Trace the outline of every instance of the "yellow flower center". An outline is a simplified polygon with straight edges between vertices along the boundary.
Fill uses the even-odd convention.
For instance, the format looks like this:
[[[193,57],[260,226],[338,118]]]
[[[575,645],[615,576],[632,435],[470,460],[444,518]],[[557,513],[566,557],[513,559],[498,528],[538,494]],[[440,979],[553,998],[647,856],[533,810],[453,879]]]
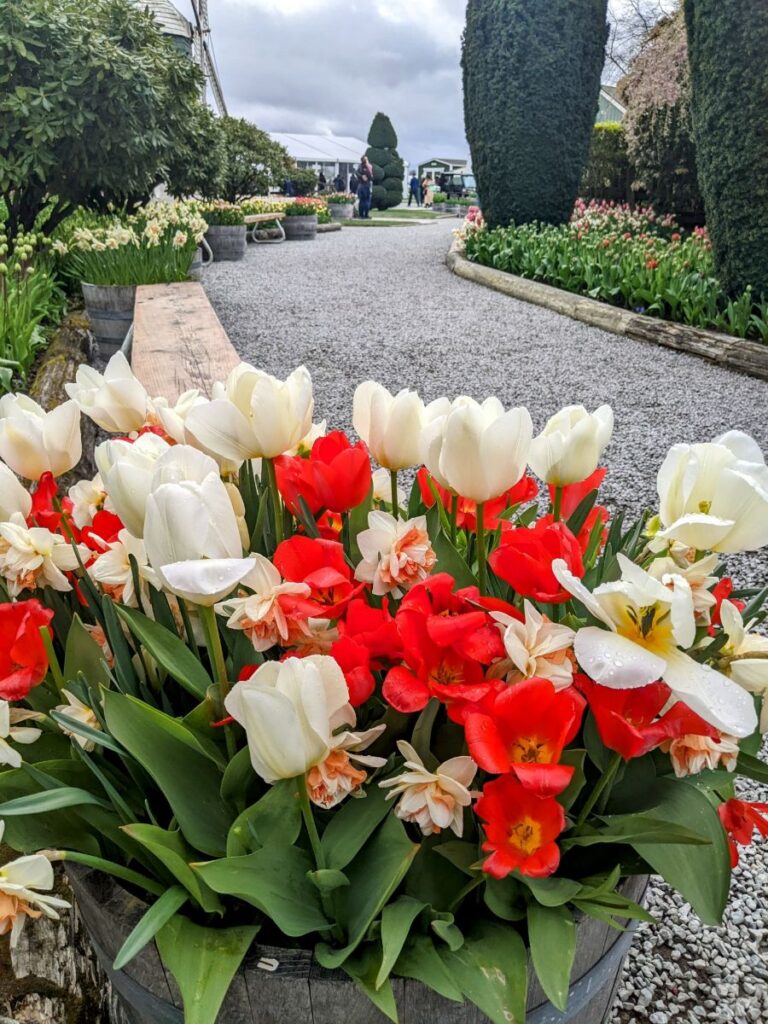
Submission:
[[[509,833],[508,840],[509,844],[528,856],[541,846],[541,827],[539,823],[530,817],[525,817],[513,827]]]
[[[514,763],[548,763],[552,762],[552,755],[547,741],[541,741],[536,737],[519,737],[509,746],[509,753],[510,761]]]
[[[652,605],[639,607],[628,605],[625,609],[625,622],[618,627],[618,633],[650,650],[665,651],[674,643],[669,605],[657,603]]]

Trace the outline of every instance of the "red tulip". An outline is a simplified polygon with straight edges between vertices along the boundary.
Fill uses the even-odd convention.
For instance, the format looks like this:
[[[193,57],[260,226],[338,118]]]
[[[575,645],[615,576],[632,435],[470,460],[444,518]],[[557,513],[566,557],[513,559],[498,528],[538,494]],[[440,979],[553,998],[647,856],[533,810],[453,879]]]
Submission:
[[[0,698],[11,701],[25,698],[31,689],[41,683],[48,671],[48,658],[39,631],[40,627],[48,627],[54,613],[34,599],[25,601],[0,604]]]
[[[274,459],[277,487],[286,506],[292,514],[298,516],[301,510],[299,498],[303,498],[312,515],[316,516],[322,507],[320,500],[315,489],[315,480],[313,468],[309,459],[298,456],[289,456],[283,455]]]
[[[548,877],[556,871],[560,860],[560,851],[555,841],[565,827],[565,815],[563,807],[553,798],[540,798],[522,785],[514,775],[508,774],[487,783],[474,809],[483,822],[486,838],[482,848],[491,855],[484,862],[483,871],[500,880],[516,870],[522,875],[530,877]]]
[[[371,670],[371,654],[369,649],[349,635],[345,635],[333,644],[329,653],[337,661],[343,672],[348,686],[350,703],[356,707],[366,702],[372,695],[375,689],[375,679]]]
[[[729,799],[718,807],[718,814],[728,837],[731,856],[731,864],[734,868],[739,862],[738,844],[747,846],[751,843],[755,828],[763,838],[768,837],[768,817],[764,817],[768,812],[768,803],[748,802],[737,799]]]
[[[310,600],[317,605],[316,615],[326,618],[336,618],[350,600],[364,589],[364,585],[353,582],[352,571],[345,560],[343,545],[336,541],[295,535],[277,546],[272,562],[286,581],[307,583],[311,589]]]
[[[316,494],[322,506],[333,512],[341,513],[349,511],[362,503],[371,489],[372,475],[367,446],[361,441],[353,446],[342,431],[335,431],[325,436],[317,438],[313,445],[309,460],[313,468]]]
[[[531,476],[525,475],[511,488],[498,498],[486,502],[484,506],[484,524],[487,530],[492,531],[507,520],[500,520],[499,516],[508,508],[534,500],[538,493],[538,486]],[[431,477],[426,467],[421,467],[417,476],[423,504],[428,508],[433,507],[436,499],[432,487],[434,487],[446,511],[451,513],[453,497],[450,491],[440,486],[435,479]],[[459,496],[457,506],[457,528],[477,532],[477,503]]]
[[[488,561],[495,574],[511,585],[518,595],[531,598],[544,603],[563,603],[571,599],[571,595],[559,584],[552,571],[552,561],[562,558],[571,572],[580,579],[585,571],[582,558],[582,551],[577,539],[564,523],[540,521],[530,528],[516,528],[502,534],[500,545],[491,555]]]
[[[558,691],[549,680],[532,678],[504,690],[495,699],[492,710],[487,714],[469,713],[465,722],[465,732],[470,754],[483,770],[496,774],[513,773],[524,787],[543,797],[555,796],[567,787],[574,773],[574,767],[559,764],[563,749],[578,731],[585,705],[584,699],[571,687]]]

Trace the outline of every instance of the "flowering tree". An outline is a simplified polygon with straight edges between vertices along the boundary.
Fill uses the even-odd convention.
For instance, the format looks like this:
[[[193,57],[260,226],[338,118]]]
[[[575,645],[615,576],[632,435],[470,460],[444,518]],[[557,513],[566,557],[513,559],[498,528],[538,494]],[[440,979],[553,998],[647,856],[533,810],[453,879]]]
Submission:
[[[550,0],[545,5],[534,0],[468,0],[462,59],[464,86],[465,125],[484,215],[491,228],[535,220],[563,224],[570,216],[587,159],[597,107],[607,31],[606,16],[607,0],[586,0],[578,5],[568,0]]]
[[[704,220],[703,203],[697,177],[696,153],[691,118],[691,92],[685,19],[682,10],[672,17],[663,20],[651,30],[638,54],[631,63],[628,74],[619,82],[619,93],[627,108],[624,124],[630,160],[635,172],[635,189],[646,193],[649,199],[660,212],[685,215],[688,220],[700,223]]]
[[[768,79],[763,68],[768,44],[768,5],[750,5],[748,15],[736,5],[719,3],[715,0],[688,0],[684,6],[690,46],[690,63],[693,89],[692,108],[700,178],[706,209],[707,223],[712,239],[717,271],[726,292],[735,296],[751,286],[758,295],[768,295],[768,189],[765,184],[768,161]]]

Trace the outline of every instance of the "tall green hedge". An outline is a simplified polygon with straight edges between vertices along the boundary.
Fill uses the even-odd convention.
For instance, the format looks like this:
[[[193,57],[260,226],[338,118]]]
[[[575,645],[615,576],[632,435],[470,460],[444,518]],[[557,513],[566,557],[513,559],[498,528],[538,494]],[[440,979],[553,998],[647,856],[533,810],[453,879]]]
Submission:
[[[696,142],[699,180],[702,189],[718,274],[725,289],[735,296],[751,284],[756,291],[768,296],[768,75],[765,68],[768,49],[768,4],[763,0],[686,0],[685,6],[693,90],[692,103],[694,133]]]
[[[608,200],[627,202],[632,200],[631,183],[631,171],[624,128],[619,122],[603,122],[595,125],[592,131],[592,138],[588,160],[580,186],[580,193],[585,199]]]
[[[368,136],[369,145],[366,154],[372,165],[374,173],[373,204],[375,208],[382,210],[396,206],[402,201],[403,193],[404,164],[397,151],[397,136],[389,118],[379,111],[374,118]]]
[[[591,132],[596,117],[607,30],[607,0],[469,0],[462,57],[465,125],[484,215],[492,227],[538,220],[550,223],[564,223],[570,216],[589,151]]]

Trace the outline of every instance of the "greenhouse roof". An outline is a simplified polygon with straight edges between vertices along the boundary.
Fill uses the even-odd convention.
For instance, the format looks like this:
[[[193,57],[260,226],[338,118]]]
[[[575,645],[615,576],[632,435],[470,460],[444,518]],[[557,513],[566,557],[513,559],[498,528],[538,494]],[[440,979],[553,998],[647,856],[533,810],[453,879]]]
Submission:
[[[315,161],[320,163],[357,162],[368,147],[367,142],[354,137],[344,136],[271,132],[270,137],[276,142],[284,146],[294,160]]]

